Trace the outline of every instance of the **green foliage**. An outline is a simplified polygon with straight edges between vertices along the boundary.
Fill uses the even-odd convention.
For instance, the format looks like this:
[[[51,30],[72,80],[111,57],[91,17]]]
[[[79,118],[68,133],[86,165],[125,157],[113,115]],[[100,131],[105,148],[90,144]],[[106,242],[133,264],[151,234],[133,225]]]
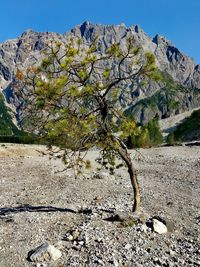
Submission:
[[[4,97],[2,93],[0,93],[0,142],[5,143],[11,143],[30,144],[45,144],[45,141],[37,137],[36,135],[30,134],[19,129],[13,122],[13,118],[11,114],[12,112],[5,104],[5,102]]]
[[[127,146],[130,148],[142,148],[140,147],[144,148],[149,146],[149,134],[148,129],[144,126],[143,125],[140,129],[140,131],[138,135],[134,135],[129,137],[127,141]]]
[[[113,44],[108,48],[106,52],[107,52],[107,54],[117,57],[120,57],[122,54],[123,56],[123,54],[118,44],[115,43]]]
[[[151,113],[155,115],[154,116],[158,113],[163,113],[163,118],[168,117],[172,114],[173,114],[179,109],[180,105],[180,96],[183,96],[185,93],[185,88],[176,83],[169,77],[164,74],[162,74],[162,80],[164,83],[164,87],[160,90],[150,97],[143,99],[139,101],[133,106],[129,108],[124,113],[128,116],[135,113],[138,110],[143,113],[148,112],[149,114],[148,110],[151,110]],[[144,122],[144,116],[141,121],[142,125]],[[156,78],[153,80],[157,80]]]
[[[167,143],[170,144],[170,145],[178,142],[195,140],[200,138],[200,109],[193,112],[190,117],[187,118],[179,125],[178,126],[174,132],[169,134],[167,138]]]
[[[128,220],[124,220],[120,222],[120,226],[118,227],[120,227],[127,228],[125,227],[129,228],[133,227],[133,226],[138,224],[140,222],[136,219],[126,219]]]
[[[63,45],[52,42],[45,52],[45,58],[40,66],[34,71],[29,69],[25,75],[19,74],[15,84],[16,92],[26,99],[24,107],[27,111],[27,117],[33,122],[31,127],[47,140],[52,154],[62,158],[67,168],[73,169],[75,176],[81,174],[83,168],[90,168],[90,164],[86,160],[85,155],[88,150],[92,148],[98,148],[101,157],[102,163],[109,166],[110,173],[113,174],[116,167],[116,158],[122,161],[127,166],[134,191],[134,200],[133,211],[140,210],[140,191],[136,175],[133,171],[133,168],[130,155],[127,150],[124,139],[131,135],[135,135],[137,131],[136,123],[125,117],[122,107],[119,104],[118,98],[123,89],[126,82],[131,86],[128,92],[132,96],[134,85],[136,81],[138,86],[142,86],[143,81],[152,79],[157,80],[157,68],[155,65],[155,57],[150,53],[146,53],[145,59],[141,60],[142,56],[139,49],[134,46],[134,41],[133,36],[126,37],[126,43],[122,48],[116,43],[109,46],[106,51],[98,51],[97,38],[95,38],[93,43],[88,47],[75,38],[71,38],[67,44]],[[149,136],[153,130],[146,130]]]
[[[41,139],[36,136],[30,135],[18,135],[14,136],[14,135],[12,136],[6,135],[4,136],[0,136],[0,143],[8,143],[25,144],[48,144],[44,141],[46,140]]]
[[[161,133],[159,125],[158,120],[159,119],[155,118],[151,120],[150,120],[147,125],[147,128],[149,133],[149,137],[150,145],[152,146],[161,144],[163,141],[163,137]]]
[[[52,43],[45,52],[44,59],[36,71],[27,70],[27,75],[19,75],[20,78],[17,85],[23,95],[25,91],[22,85],[26,84],[29,88],[31,102],[26,101],[25,105],[30,121],[34,121],[33,125],[38,132],[48,141],[49,145],[56,145],[60,147],[64,153],[63,160],[67,164],[71,161],[70,167],[79,166],[89,167],[88,163],[84,164],[81,160],[81,152],[86,151],[93,147],[99,148],[104,162],[108,163],[111,173],[115,167],[115,160],[120,151],[124,149],[123,140],[130,136],[138,135],[138,128],[134,121],[124,116],[122,108],[119,105],[118,99],[125,81],[130,84],[134,84],[136,80],[142,82],[146,79],[156,79],[157,71],[155,64],[155,58],[150,52],[146,53],[144,62],[141,62],[141,49],[134,46],[134,42],[133,38],[127,38],[127,42],[123,49],[117,43],[111,44],[104,53],[97,53],[97,37],[88,48],[78,40],[71,38],[63,48],[62,44]],[[148,129],[149,125],[144,131],[144,136],[141,140],[142,144],[147,142],[146,139],[153,134],[153,129]],[[67,160],[68,153],[70,155]]]
[[[109,78],[111,70],[108,68],[106,68],[103,73],[103,77],[107,79]]]
[[[127,138],[128,136],[132,136],[136,135],[138,130],[137,127],[137,126],[134,120],[133,119],[125,118],[122,122],[119,129],[120,129],[121,133],[122,131],[121,138]]]
[[[176,144],[174,133],[173,132],[169,134],[168,133],[167,140],[166,141],[168,145],[172,146]]]
[[[22,135],[23,133],[17,127],[13,122],[13,119],[11,115],[12,111],[5,105],[4,97],[1,92],[0,95],[0,136],[7,136],[18,135]]]
[[[161,132],[159,126],[157,118],[153,118],[155,119],[150,120],[147,124],[140,127],[140,130],[137,135],[130,135],[127,141],[127,144],[129,148],[133,148],[137,147],[138,148],[143,147],[141,148],[148,147],[156,146],[163,143],[163,137]]]

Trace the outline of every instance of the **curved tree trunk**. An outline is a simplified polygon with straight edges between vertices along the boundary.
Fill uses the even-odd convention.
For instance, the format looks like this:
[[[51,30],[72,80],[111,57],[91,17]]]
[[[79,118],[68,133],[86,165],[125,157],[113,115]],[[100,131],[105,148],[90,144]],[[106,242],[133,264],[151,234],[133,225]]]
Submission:
[[[134,201],[132,210],[133,212],[141,210],[140,209],[140,189],[137,177],[137,175],[136,171],[133,167],[132,161],[128,159],[127,163],[126,161],[126,165],[127,165],[130,178],[134,193]]]
[[[118,152],[121,157],[126,164],[130,178],[134,194],[134,201],[132,211],[135,212],[140,210],[140,189],[139,182],[138,182],[136,170],[134,169],[132,161],[129,153],[128,152],[126,147],[124,147],[124,144],[120,143],[120,147],[118,150]]]

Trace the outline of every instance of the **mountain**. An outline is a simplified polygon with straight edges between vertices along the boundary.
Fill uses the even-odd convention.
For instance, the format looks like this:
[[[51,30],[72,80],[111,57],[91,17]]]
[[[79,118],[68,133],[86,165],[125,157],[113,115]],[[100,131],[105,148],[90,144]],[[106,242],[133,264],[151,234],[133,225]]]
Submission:
[[[15,124],[14,121],[14,115],[11,109],[5,105],[5,102],[4,97],[2,93],[0,93],[0,136],[4,135],[8,136],[19,135],[21,134],[21,132]]]
[[[194,61],[188,56],[184,54],[169,41],[165,37],[158,35],[152,38],[147,35],[138,25],[127,27],[123,24],[117,25],[107,25],[93,24],[89,22],[85,22],[81,25],[79,25],[70,31],[63,34],[44,32],[41,33],[30,30],[25,31],[21,36],[15,39],[6,41],[0,45],[0,88],[4,93],[8,102],[18,110],[20,106],[20,102],[13,94],[11,84],[18,68],[24,69],[41,59],[40,51],[53,39],[65,43],[71,37],[78,37],[82,38],[85,45],[89,45],[96,36],[98,36],[98,41],[101,45],[101,50],[104,51],[112,42],[118,42],[123,50],[125,38],[129,35],[133,36],[137,45],[141,46],[145,50],[152,52],[156,58],[157,64],[165,80],[156,84],[152,82],[142,88],[138,87],[136,83],[134,93],[131,99],[126,98],[126,93],[119,100],[124,109],[127,114],[134,114],[136,120],[141,123],[144,123],[157,114],[161,118],[165,118],[200,106],[200,65],[196,65]]]

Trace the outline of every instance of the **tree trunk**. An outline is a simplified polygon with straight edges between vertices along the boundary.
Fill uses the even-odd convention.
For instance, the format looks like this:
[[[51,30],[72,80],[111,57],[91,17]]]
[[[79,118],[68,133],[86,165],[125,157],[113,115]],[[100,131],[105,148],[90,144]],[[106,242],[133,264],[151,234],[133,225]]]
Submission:
[[[140,187],[138,182],[136,170],[134,169],[132,161],[130,155],[127,150],[127,149],[121,146],[118,152],[121,157],[126,164],[130,178],[134,194],[134,201],[132,211],[135,212],[140,210]]]
[[[130,178],[134,193],[134,201],[132,211],[135,212],[140,210],[140,189],[138,181],[137,176],[136,170],[133,167],[133,165],[130,158],[130,162],[126,162],[126,166],[127,165]]]

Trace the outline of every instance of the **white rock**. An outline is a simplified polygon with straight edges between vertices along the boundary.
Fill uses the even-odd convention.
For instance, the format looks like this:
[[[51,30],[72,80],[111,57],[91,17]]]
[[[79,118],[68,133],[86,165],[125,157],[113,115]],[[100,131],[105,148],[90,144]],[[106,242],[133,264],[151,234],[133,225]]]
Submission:
[[[165,224],[156,219],[153,219],[153,228],[154,232],[159,233],[157,234],[162,234],[167,233],[167,228]]]
[[[35,262],[37,262],[52,261],[50,260],[55,261],[61,257],[62,255],[61,251],[54,247],[54,246],[47,243],[45,243],[43,244],[35,249],[35,250],[28,253],[28,258],[29,256],[30,261]]]
[[[171,250],[169,250],[170,255],[173,256],[176,254],[175,251]]]
[[[118,260],[114,257],[113,260],[114,266],[117,267],[119,266]]]
[[[69,242],[64,240],[59,240],[55,245],[56,248],[59,249],[59,250],[64,248],[68,246]]]
[[[125,247],[126,250],[128,250],[133,246],[130,244],[126,244]]]
[[[99,179],[109,179],[110,176],[109,173],[102,171],[98,173],[97,176]]]
[[[75,240],[74,239],[72,235],[68,235],[70,236],[67,236],[67,240],[71,241]]]
[[[143,224],[141,227],[141,231],[145,233],[148,231],[148,227],[145,225],[147,224]]]

